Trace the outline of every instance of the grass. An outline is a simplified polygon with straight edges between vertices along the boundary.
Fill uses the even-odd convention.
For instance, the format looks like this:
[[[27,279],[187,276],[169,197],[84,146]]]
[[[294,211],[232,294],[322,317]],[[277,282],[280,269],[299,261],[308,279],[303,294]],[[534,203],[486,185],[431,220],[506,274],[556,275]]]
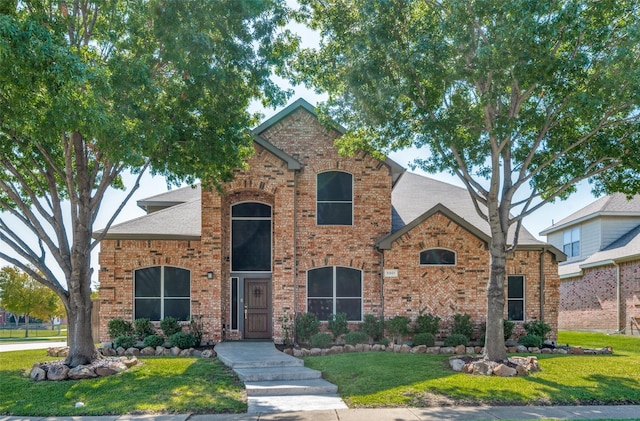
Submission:
[[[29,328],[29,337],[25,337],[25,329],[12,329],[0,328],[0,342],[9,341],[13,342],[42,341],[57,341],[66,339],[67,331],[66,326],[59,329],[43,329]]]
[[[34,363],[55,359],[46,357],[43,350],[5,352],[0,354],[0,415],[40,416],[68,416],[157,413],[231,413],[246,412],[247,408],[243,385],[232,372],[216,359],[164,357],[153,357],[139,358],[144,363],[124,372],[113,376],[79,381],[47,382],[32,382],[28,376],[28,371]],[[85,407],[75,408],[75,402],[83,402]]]
[[[535,404],[611,404],[640,403],[640,338],[569,332],[560,332],[559,342],[586,347],[602,347],[608,345],[613,347],[614,355],[587,356],[583,355],[538,355],[542,371],[526,377],[508,378],[472,376],[452,372],[448,367],[448,356],[418,354],[367,353],[361,354],[344,354],[321,357],[309,357],[305,359],[306,365],[322,371],[325,379],[338,385],[340,393],[349,407],[386,407],[409,406],[419,407],[454,404],[530,405]]]

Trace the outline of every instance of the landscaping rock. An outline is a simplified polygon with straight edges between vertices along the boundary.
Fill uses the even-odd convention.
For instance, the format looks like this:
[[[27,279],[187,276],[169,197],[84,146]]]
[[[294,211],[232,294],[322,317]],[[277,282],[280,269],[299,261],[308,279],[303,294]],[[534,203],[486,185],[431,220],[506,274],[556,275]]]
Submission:
[[[512,347],[507,347],[507,353],[517,353],[518,351],[518,347],[514,346],[510,346]]]
[[[466,347],[465,352],[465,354],[470,355],[475,353],[475,347]]]
[[[201,350],[193,349],[191,353],[191,356],[196,357],[201,357],[202,352]]]
[[[69,370],[68,375],[69,378],[75,380],[93,378],[97,377],[97,375],[92,367],[83,365],[79,365]]]
[[[458,355],[464,355],[466,352],[466,346],[464,345],[458,345],[457,347],[456,345],[454,352]]]
[[[426,345],[417,345],[411,349],[411,353],[418,354],[422,354],[426,353],[427,348]]]
[[[140,355],[150,356],[155,355],[156,355],[156,349],[152,347],[149,346],[144,348],[140,351]]]
[[[400,346],[399,353],[406,354],[410,353],[411,352],[411,348],[410,346],[406,344],[403,344]]]
[[[194,348],[190,348],[188,349],[184,349],[180,351],[179,356],[181,356],[186,357],[191,356],[193,349]]]
[[[565,349],[561,348],[557,348],[553,350],[554,355],[555,354],[566,354],[569,352]]]
[[[181,350],[179,347],[172,347],[170,350],[170,354],[174,356],[178,356],[180,354]]]
[[[102,347],[97,350],[102,354],[102,355],[107,357],[116,356],[117,354],[116,349],[115,349],[112,347]]]
[[[433,346],[435,347],[427,347],[426,352],[428,354],[436,354],[440,353],[440,347],[439,347]]]
[[[292,348],[286,348],[284,351],[284,353],[288,355],[293,356],[294,352]]]
[[[102,367],[98,367],[95,369],[95,373],[100,377],[104,377],[116,374],[118,372],[112,368],[108,366],[100,366]]]
[[[480,375],[489,375],[489,376],[493,374],[493,370],[498,366],[498,363],[491,361],[479,361],[474,363],[473,368],[473,374]]]
[[[123,358],[121,359],[122,363],[124,363],[127,368],[129,368],[133,366],[138,364],[138,360],[136,356],[133,355],[128,358]]]
[[[335,345],[337,346],[333,346],[329,349],[331,349],[332,353],[337,354],[343,353],[344,352],[344,348],[341,346]]]
[[[53,364],[49,366],[47,373],[47,380],[58,381],[66,380],[69,376],[68,374],[70,370],[68,366],[64,364]]]
[[[293,348],[293,356],[297,358],[302,358],[304,356],[304,352],[303,354],[302,349],[295,348],[294,350]]]
[[[124,353],[125,356],[135,356],[140,355],[140,351],[138,348],[134,347],[131,347],[127,349],[126,350]]]
[[[528,351],[527,347],[526,347],[523,345],[518,345],[517,348],[517,352],[520,353],[527,353]]]
[[[118,347],[116,350],[116,354],[119,356],[120,356],[124,355],[126,350],[122,347]]]
[[[212,349],[205,349],[207,350],[203,350],[201,356],[203,358],[212,358],[216,356],[218,354]]]
[[[461,372],[466,364],[464,360],[456,358],[453,358],[449,359],[449,365],[451,366],[452,370],[457,372]]]
[[[493,369],[493,374],[500,377],[511,377],[516,376],[517,372],[517,370],[504,364],[500,364]]]
[[[439,351],[440,354],[454,354],[455,352],[455,348],[453,347],[441,347]]]
[[[371,351],[376,352],[384,351],[384,345],[376,344],[375,344],[371,347]]]
[[[313,356],[321,356],[322,354],[322,350],[319,348],[311,348],[310,351],[310,355]]]
[[[345,353],[352,353],[356,351],[356,349],[353,345],[347,344],[345,345],[344,345],[343,349]]]
[[[31,380],[36,381],[41,381],[46,380],[46,372],[41,368],[37,365],[36,366],[35,364],[30,373],[30,376]]]
[[[582,347],[572,347],[568,349],[568,354],[576,355],[580,355],[584,354],[584,351]]]

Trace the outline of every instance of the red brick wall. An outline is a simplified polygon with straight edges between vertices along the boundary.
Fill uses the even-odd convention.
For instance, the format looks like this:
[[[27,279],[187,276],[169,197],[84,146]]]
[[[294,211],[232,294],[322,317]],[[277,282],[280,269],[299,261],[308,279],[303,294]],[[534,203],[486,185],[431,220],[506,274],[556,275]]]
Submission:
[[[584,269],[582,276],[562,280],[560,287],[559,326],[562,329],[576,330],[615,331],[625,327],[629,333],[631,329],[630,317],[640,317],[640,260],[620,264],[621,293],[620,314],[620,326],[618,326],[617,271],[614,265],[609,265]]]
[[[490,257],[485,243],[441,213],[436,213],[393,243],[391,250],[385,251],[385,269],[398,269],[398,278],[384,278],[385,317],[406,316],[414,320],[422,313],[429,313],[441,317],[442,334],[446,335],[455,314],[469,313],[478,328],[477,336],[479,336],[479,327],[486,319],[486,288],[489,277]],[[509,256],[507,263],[507,275],[525,275],[525,317],[527,321],[540,319],[540,251],[517,251]],[[545,291],[544,320],[552,326],[555,332],[557,328],[557,312],[554,307],[558,301],[557,287],[558,283],[557,266],[550,253],[544,253]],[[424,266],[419,264],[419,252],[431,248],[446,248],[457,252],[457,262],[456,266]]]

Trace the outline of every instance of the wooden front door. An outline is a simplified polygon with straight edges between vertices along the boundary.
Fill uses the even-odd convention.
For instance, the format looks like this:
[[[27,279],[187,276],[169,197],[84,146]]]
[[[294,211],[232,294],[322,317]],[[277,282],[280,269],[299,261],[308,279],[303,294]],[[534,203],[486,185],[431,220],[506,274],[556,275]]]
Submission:
[[[271,279],[253,279],[249,278],[245,279],[244,292],[245,311],[244,336],[245,339],[271,339]]]

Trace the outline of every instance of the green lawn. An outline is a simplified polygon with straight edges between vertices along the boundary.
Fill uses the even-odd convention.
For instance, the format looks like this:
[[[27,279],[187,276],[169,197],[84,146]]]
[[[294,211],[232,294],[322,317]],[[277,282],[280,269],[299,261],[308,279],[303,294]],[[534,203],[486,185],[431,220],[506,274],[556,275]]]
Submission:
[[[345,354],[322,357],[309,357],[305,359],[307,366],[323,371],[323,377],[339,386],[339,391],[349,407],[432,406],[450,404],[478,404],[482,403],[502,405],[561,404],[616,404],[631,403],[640,404],[640,338],[571,332],[560,332],[559,342],[588,347],[612,346],[615,355],[583,356],[538,355],[542,371],[527,377],[507,378],[472,376],[453,372],[447,367],[448,356],[381,353]]]
[[[26,374],[34,363],[54,359],[45,357],[45,350],[6,352],[0,354],[0,415],[40,416],[61,416],[154,413],[162,412],[177,413],[229,413],[246,412],[247,408],[243,385],[232,372],[216,359],[173,357],[149,357],[140,359],[143,363],[123,373],[103,378],[78,381],[48,382],[32,382]],[[84,408],[75,408],[75,402],[84,402]]]
[[[19,341],[33,341],[35,340],[40,341],[53,340],[57,341],[66,339],[67,331],[66,326],[64,326],[59,329],[57,327],[53,330],[49,328],[45,329],[29,329],[29,337],[25,337],[25,329],[14,329],[0,328],[0,342],[6,341],[10,341],[14,342]]]

